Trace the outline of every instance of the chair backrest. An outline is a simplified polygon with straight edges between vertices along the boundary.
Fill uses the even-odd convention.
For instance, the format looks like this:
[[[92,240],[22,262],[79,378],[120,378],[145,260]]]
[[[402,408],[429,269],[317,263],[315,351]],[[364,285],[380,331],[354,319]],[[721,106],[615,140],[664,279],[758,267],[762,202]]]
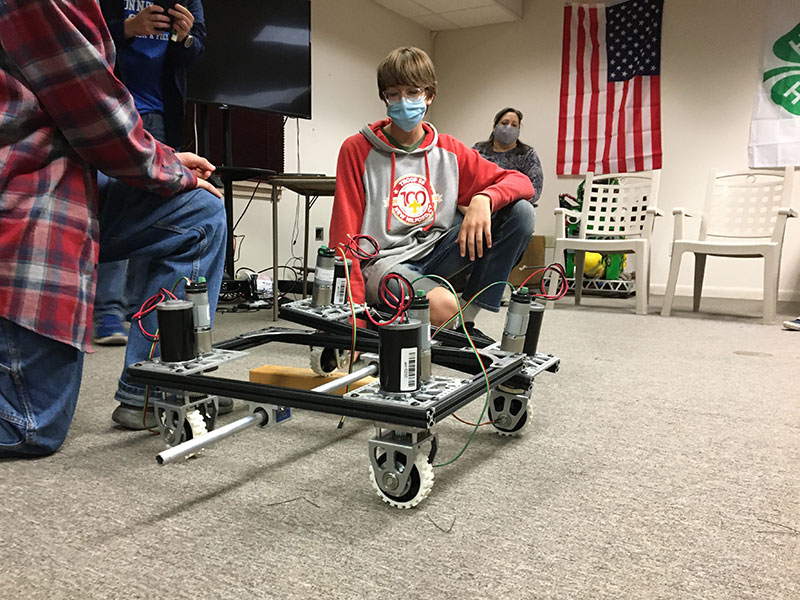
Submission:
[[[599,175],[588,173],[585,182],[579,234],[581,238],[601,238],[605,237],[622,238],[648,236],[650,231],[644,231],[647,207],[657,207],[660,170],[646,172],[632,173],[618,173]]]
[[[708,237],[747,238],[771,238],[778,220],[778,208],[790,207],[793,172],[791,166],[783,170],[751,170],[736,172],[712,172],[709,180],[700,231],[700,240],[704,240]]]

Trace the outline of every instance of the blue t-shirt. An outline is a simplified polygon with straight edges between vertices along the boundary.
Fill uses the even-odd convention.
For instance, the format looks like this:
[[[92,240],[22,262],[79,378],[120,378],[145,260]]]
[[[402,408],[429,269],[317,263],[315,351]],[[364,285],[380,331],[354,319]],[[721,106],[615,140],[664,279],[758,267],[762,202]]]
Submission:
[[[126,46],[118,50],[118,56],[125,78],[124,83],[133,96],[136,107],[140,114],[155,112],[164,112],[163,94],[161,87],[161,79],[165,56],[169,39],[169,32],[165,31],[157,35],[138,36]],[[124,4],[124,15],[126,19],[137,14],[146,7],[153,3],[148,0],[122,0]]]

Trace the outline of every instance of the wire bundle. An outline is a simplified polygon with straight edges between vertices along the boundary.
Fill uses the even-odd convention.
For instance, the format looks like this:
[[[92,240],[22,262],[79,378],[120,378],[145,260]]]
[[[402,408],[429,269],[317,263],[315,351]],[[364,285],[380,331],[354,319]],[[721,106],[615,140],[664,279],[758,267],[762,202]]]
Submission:
[[[140,308],[132,317],[132,322],[136,323],[144,336],[150,341],[154,343],[158,341],[158,330],[154,333],[148,332],[141,321],[144,317],[156,310],[158,305],[167,300],[177,300],[175,294],[165,288],[161,288],[159,292],[149,298],[142,304]]]

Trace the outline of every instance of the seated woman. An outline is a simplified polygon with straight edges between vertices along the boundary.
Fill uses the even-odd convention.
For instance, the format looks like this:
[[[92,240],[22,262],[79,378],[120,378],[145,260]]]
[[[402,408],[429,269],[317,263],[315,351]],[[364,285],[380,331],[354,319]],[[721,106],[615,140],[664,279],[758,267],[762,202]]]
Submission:
[[[535,207],[542,193],[543,173],[540,160],[535,150],[530,146],[519,141],[520,128],[523,116],[521,112],[514,108],[509,107],[501,110],[495,115],[492,133],[487,141],[479,142],[473,146],[483,157],[505,169],[518,171],[526,175],[532,182],[535,192],[530,201]]]

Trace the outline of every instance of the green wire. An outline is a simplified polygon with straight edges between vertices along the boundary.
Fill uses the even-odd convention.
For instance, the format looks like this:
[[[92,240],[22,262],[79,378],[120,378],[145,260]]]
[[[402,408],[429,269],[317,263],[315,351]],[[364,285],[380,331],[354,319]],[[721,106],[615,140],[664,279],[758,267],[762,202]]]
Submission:
[[[509,285],[514,290],[516,289],[513,284],[507,281],[497,281],[486,286],[478,292],[465,304],[460,309],[460,310],[469,306],[479,296],[485,291],[494,285],[503,284]],[[437,328],[437,331],[444,328],[460,315],[460,311],[459,314],[455,314],[447,321],[444,324]],[[427,277],[439,277],[434,275],[422,276],[417,278],[412,281],[412,284],[420,279]],[[451,291],[456,294],[453,290],[451,286]]]
[[[174,293],[175,290],[182,281],[184,281],[187,283],[191,283],[191,281],[188,277],[184,276],[180,278],[179,278],[173,286],[171,291]]]
[[[456,461],[466,450],[473,438],[487,409],[491,391],[488,376],[478,351],[464,325],[463,315],[457,293],[449,282],[445,279],[436,275],[424,275],[412,281],[412,287],[414,282],[424,278],[429,278],[442,281],[454,296],[459,306],[458,314],[461,318],[462,327],[466,336],[482,370],[486,384],[487,392],[486,398],[480,416],[477,421],[465,444],[455,457],[443,463],[431,465],[435,468],[446,466]],[[497,283],[508,283],[506,282],[494,282]],[[476,295],[481,294],[483,290]]]
[[[346,283],[346,288],[352,316],[353,320],[352,329],[352,333],[351,352],[348,373],[352,373],[354,361],[357,331],[357,322],[354,310],[354,305],[351,288],[349,270],[347,264],[347,259],[346,254],[342,248],[336,248],[342,254]],[[337,428],[341,428],[343,426],[346,417],[342,414]],[[350,392],[350,384],[348,384],[345,389],[345,393]]]

